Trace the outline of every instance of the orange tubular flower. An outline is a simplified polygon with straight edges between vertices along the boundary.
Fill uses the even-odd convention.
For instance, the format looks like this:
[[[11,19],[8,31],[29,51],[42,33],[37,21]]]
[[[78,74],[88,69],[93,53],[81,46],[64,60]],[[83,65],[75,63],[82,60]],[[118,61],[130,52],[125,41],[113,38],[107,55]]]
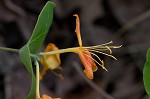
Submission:
[[[59,68],[60,69],[61,60],[60,59],[60,54],[55,54],[53,55],[47,55],[41,56],[41,59],[40,59],[42,66],[43,64],[43,69],[40,73],[40,77],[41,75],[40,79],[42,79],[43,76],[49,68],[51,70],[58,69]],[[56,51],[59,50],[54,44],[50,43],[49,43],[46,48],[44,52]]]
[[[93,79],[93,72],[97,71],[98,68],[97,67],[94,61],[93,60],[93,59],[90,52],[89,53],[88,49],[84,48],[82,45],[82,41],[80,33],[80,22],[79,18],[77,14],[73,15],[76,16],[76,27],[75,31],[78,39],[79,44],[79,48],[77,52],[75,52],[79,55],[80,59],[82,62],[85,68],[84,72],[89,79]]]
[[[41,98],[38,99],[62,99],[60,98],[52,98],[49,96],[44,94]]]
[[[69,52],[73,52],[79,55],[79,57],[84,66],[85,69],[84,72],[89,79],[93,79],[94,78],[93,73],[93,72],[97,71],[98,67],[97,68],[96,64],[100,66],[105,70],[107,71],[107,70],[104,65],[104,61],[99,58],[95,53],[99,53],[110,57],[116,59],[114,60],[118,60],[113,56],[110,54],[112,54],[112,50],[110,49],[115,48],[119,48],[122,46],[107,46],[113,42],[111,41],[107,43],[95,46],[90,46],[86,47],[82,46],[82,41],[80,31],[80,22],[79,18],[77,14],[73,15],[76,17],[76,27],[75,31],[78,39],[79,45],[79,47],[77,47],[62,49],[58,50],[58,48],[53,44],[48,45],[44,53],[39,53],[39,55],[42,55],[41,62],[42,63],[44,67],[43,72],[41,72],[41,75],[43,75],[48,68],[52,70],[58,68],[60,64],[60,61],[59,54]],[[98,59],[98,61],[91,57],[93,56]],[[103,51],[109,51],[109,54],[108,54]]]
[[[92,52],[99,53],[100,53],[111,57],[115,59],[117,59],[114,56],[110,55],[112,52],[110,48],[118,48],[122,46],[106,46],[111,43],[112,43],[112,41],[108,43],[96,46],[87,47],[83,47],[82,45],[82,41],[80,33],[80,22],[79,18],[77,14],[73,15],[76,17],[76,27],[75,31],[78,39],[79,44],[79,48],[75,51],[73,51],[79,55],[80,59],[83,64],[85,68],[84,72],[89,79],[93,79],[93,72],[97,71],[98,68],[97,67],[95,63],[96,63],[101,66],[101,67],[107,71],[108,70],[104,67],[104,63],[103,60],[102,60],[95,54]],[[104,50],[109,50],[110,52],[110,54],[108,54],[100,51],[106,51]],[[96,57],[100,62],[100,63],[94,59],[93,60],[92,55]]]

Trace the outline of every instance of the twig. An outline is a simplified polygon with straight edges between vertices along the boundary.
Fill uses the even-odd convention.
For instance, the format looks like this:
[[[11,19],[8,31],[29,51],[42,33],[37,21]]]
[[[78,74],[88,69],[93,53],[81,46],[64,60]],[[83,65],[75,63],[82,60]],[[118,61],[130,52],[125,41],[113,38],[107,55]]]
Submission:
[[[18,49],[8,48],[4,47],[0,47],[0,50],[11,52],[19,53],[18,52],[20,51]]]
[[[7,8],[19,15],[23,17],[27,16],[26,15],[25,11],[23,9],[16,5],[10,0],[3,0],[3,1]]]
[[[84,75],[78,63],[76,62],[74,62],[73,65],[74,68],[78,71],[82,78],[84,78],[85,81],[96,91],[103,97],[107,99],[115,99],[115,98],[111,96],[107,93],[104,91],[97,85],[91,80],[90,80],[86,77]]]
[[[142,21],[149,17],[150,17],[150,10],[147,11],[140,15],[135,18],[120,28],[116,33],[116,34],[120,36],[129,29],[131,28]]]

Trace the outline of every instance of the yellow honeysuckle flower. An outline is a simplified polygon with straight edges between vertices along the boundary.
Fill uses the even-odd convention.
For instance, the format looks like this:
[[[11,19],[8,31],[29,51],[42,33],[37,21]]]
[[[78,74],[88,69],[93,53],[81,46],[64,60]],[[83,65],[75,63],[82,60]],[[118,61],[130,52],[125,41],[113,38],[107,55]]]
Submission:
[[[62,99],[60,98],[52,98],[49,96],[45,94],[44,95],[43,94],[41,98],[38,99]]]
[[[49,55],[45,55],[41,56],[41,60],[40,58],[41,63],[43,66],[43,68],[41,72],[40,73],[40,78],[41,80],[44,74],[45,74],[48,69],[52,70],[60,68],[61,61],[60,58],[60,54],[58,53],[59,54]],[[50,43],[46,46],[46,48],[44,52],[56,51],[59,50],[55,45],[56,44]]]

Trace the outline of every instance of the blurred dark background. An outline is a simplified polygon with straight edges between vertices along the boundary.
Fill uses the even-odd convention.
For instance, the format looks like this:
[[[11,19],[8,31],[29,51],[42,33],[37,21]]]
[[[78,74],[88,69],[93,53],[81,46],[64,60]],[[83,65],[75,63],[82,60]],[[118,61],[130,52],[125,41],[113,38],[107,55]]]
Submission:
[[[62,63],[61,65],[63,69],[62,74],[64,76],[64,80],[61,80],[48,71],[41,82],[41,94],[45,93],[54,97],[60,97],[63,99],[109,99],[102,96],[104,95],[100,91],[101,89],[108,94],[116,99],[148,99],[147,95],[144,89],[142,76],[144,63],[145,63],[145,57],[147,49],[150,47],[150,39],[149,41],[150,33],[150,0],[72,0],[52,0],[56,5],[54,13],[54,20],[43,46],[42,45],[41,52],[48,43],[55,43],[60,49],[63,48],[78,46],[77,39],[75,33],[75,17],[72,15],[76,13],[79,14],[81,22],[81,33],[83,41],[83,45],[96,45],[105,43],[113,40],[114,44],[112,45],[123,45],[122,48],[113,50],[113,55],[117,57],[117,62],[109,57],[98,54],[98,56],[104,59],[107,68],[109,72],[103,70],[99,67],[98,71],[94,73],[95,77],[93,81],[89,81],[84,77],[82,72],[84,68],[79,59],[77,55],[70,53],[62,54],[61,57]],[[18,49],[22,47],[29,39],[31,35],[38,16],[42,8],[48,0],[0,0],[0,46],[14,48]],[[24,66],[21,62],[18,54],[0,51],[0,99],[22,99],[28,94],[31,84],[31,80]]]

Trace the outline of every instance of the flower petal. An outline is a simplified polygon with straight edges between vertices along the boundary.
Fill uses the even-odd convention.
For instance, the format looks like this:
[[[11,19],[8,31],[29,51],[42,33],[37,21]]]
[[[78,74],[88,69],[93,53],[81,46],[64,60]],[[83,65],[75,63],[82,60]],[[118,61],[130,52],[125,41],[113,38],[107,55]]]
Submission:
[[[44,66],[45,64],[47,68],[48,66],[48,68],[53,70],[54,69],[59,68],[60,64],[61,64],[60,55],[61,54],[57,54],[53,55],[47,55],[42,57],[44,58],[42,58],[45,63]],[[55,45],[56,44],[49,43],[46,48],[44,52],[48,52],[52,51],[59,50]]]
[[[93,60],[91,53],[87,50],[83,49],[86,51],[83,52],[87,62],[88,62],[88,65],[89,63],[91,67],[93,72],[97,71],[98,69],[98,68]]]
[[[78,40],[80,48],[82,45],[82,41],[80,31],[80,20],[78,15],[76,14],[72,15],[76,17],[76,28],[75,30]]]
[[[41,98],[38,99],[53,99],[49,96],[44,94],[44,96],[43,94]]]
[[[38,99],[62,99],[60,98],[52,98],[49,96],[45,94],[44,95],[43,94],[41,98]]]
[[[41,75],[41,79],[42,77],[48,69],[53,70],[59,68],[61,63],[60,56],[60,54],[55,54],[53,55],[47,55],[41,56],[41,57],[40,61],[43,66],[43,69],[40,74]],[[46,48],[44,52],[48,52],[58,50],[58,48],[54,45],[55,44],[49,43]]]
[[[83,54],[81,50],[79,50],[78,53],[79,56],[81,61],[83,64],[85,68],[84,72],[89,79],[93,79],[93,74],[92,65],[91,67],[92,63],[91,65],[89,61],[91,60],[88,59],[87,61],[87,59],[84,54]]]

